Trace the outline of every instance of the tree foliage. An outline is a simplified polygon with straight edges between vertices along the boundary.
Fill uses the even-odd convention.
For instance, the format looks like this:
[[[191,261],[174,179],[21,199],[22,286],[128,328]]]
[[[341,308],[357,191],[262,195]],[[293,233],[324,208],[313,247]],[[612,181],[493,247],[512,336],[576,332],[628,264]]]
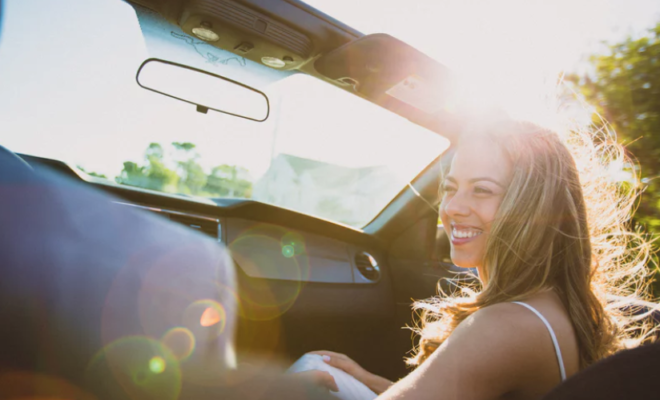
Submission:
[[[173,142],[170,157],[161,144],[157,143],[151,143],[144,152],[144,163],[140,164],[130,161],[124,162],[122,171],[115,179],[117,183],[159,191],[209,197],[221,197],[250,198],[252,194],[252,184],[248,172],[245,168],[224,164],[214,167],[208,175],[199,163],[199,155],[195,149],[195,145],[188,142]]]
[[[83,172],[91,176],[101,178],[107,179],[107,176],[103,174],[98,173],[91,171],[86,170],[86,169],[79,165],[76,166],[76,167]]]
[[[590,60],[594,68],[593,76],[570,77],[588,101],[595,106],[597,111],[615,128],[620,138],[627,148],[637,160],[641,169],[640,174],[645,188],[634,220],[656,234],[660,233],[660,49],[660,23],[645,36],[638,39],[629,38],[621,42],[609,46],[609,54],[593,55]],[[594,114],[594,123],[600,118]]]

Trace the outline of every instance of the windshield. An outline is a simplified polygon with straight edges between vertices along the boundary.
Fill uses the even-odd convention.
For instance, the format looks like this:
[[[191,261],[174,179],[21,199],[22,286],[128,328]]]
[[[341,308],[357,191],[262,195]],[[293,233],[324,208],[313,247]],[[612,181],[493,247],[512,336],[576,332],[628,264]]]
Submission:
[[[12,151],[65,161],[89,173],[121,184],[170,193],[219,199],[238,198],[257,200],[359,228],[370,221],[425,167],[449,145],[446,139],[375,105],[307,75],[274,70],[210,46],[187,35],[150,12],[116,0],[60,0],[8,0],[5,11],[3,37],[0,43],[0,99],[1,143]],[[153,56],[201,68],[252,86],[268,95],[271,107],[269,119],[260,123],[213,112],[201,114],[193,106],[140,88],[134,78],[140,63]]]

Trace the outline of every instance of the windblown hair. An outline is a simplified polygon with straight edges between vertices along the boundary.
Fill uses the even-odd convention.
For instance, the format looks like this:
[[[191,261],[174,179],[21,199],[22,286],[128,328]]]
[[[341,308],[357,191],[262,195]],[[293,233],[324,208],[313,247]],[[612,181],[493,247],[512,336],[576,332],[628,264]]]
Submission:
[[[585,367],[625,347],[632,347],[649,336],[648,312],[641,307],[649,297],[651,245],[644,235],[630,229],[630,220],[638,193],[636,169],[612,133],[606,129],[589,131],[573,129],[562,138],[556,133],[527,122],[502,120],[473,126],[463,134],[459,146],[468,145],[470,140],[494,140],[513,163],[513,176],[497,214],[487,241],[480,287],[466,286],[465,279],[455,278],[448,282],[455,290],[414,304],[419,318],[418,326],[413,329],[421,337],[414,356],[406,361],[411,365],[419,365],[448,337],[458,324],[479,309],[498,303],[516,301],[552,288],[557,293],[568,313],[576,334],[579,348],[580,368]],[[619,179],[612,173],[619,170]],[[623,171],[626,179],[620,180]]]

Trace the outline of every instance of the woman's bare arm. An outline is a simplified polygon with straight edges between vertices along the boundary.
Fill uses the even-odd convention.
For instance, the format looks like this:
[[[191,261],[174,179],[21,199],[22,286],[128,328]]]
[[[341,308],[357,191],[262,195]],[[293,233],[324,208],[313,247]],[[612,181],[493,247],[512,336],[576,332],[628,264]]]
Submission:
[[[540,350],[546,345],[543,341],[549,339],[543,331],[543,326],[529,321],[534,317],[521,312],[520,306],[510,304],[498,304],[478,311],[458,326],[448,340],[419,367],[405,378],[397,382],[378,398],[384,400],[416,399],[423,400],[453,399],[470,400],[495,399],[507,393],[514,392],[537,377],[547,353]]]

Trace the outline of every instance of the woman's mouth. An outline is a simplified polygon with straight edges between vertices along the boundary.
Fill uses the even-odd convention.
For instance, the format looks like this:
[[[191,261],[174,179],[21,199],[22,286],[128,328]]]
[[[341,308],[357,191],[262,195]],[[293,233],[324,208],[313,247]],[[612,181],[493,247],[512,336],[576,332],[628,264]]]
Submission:
[[[484,232],[480,230],[475,228],[462,227],[452,226],[451,235],[451,241],[453,245],[460,245],[465,244],[473,240]]]

